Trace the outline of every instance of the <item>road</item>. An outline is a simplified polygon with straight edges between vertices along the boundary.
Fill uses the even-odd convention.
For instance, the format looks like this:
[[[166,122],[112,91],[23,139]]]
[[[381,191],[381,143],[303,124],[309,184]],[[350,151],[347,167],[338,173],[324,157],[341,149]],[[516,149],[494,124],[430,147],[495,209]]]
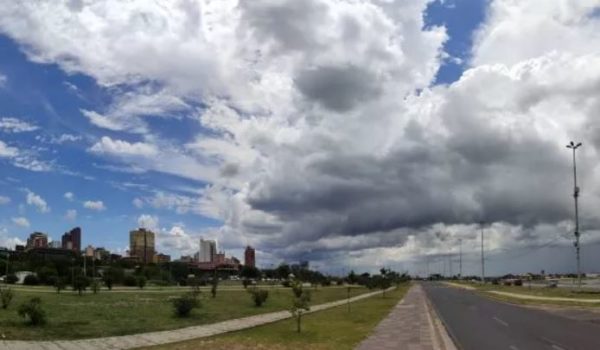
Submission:
[[[426,282],[423,286],[434,307],[445,324],[459,349],[468,350],[535,350],[539,349],[548,350],[593,350],[600,349],[600,323],[595,323],[567,318],[545,311],[508,304],[487,298],[470,291],[447,286],[438,283]]]

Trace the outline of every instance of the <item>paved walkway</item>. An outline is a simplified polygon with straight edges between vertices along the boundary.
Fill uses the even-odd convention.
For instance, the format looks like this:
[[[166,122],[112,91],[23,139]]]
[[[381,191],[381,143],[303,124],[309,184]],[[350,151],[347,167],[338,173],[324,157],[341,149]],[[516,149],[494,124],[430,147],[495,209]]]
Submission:
[[[382,350],[395,349],[418,350],[455,350],[454,346],[447,334],[441,323],[429,305],[426,295],[420,285],[414,285],[407,293],[403,300],[398,303],[392,310],[388,316],[375,328],[374,333],[357,347],[357,350]]]
[[[188,327],[174,330],[144,333],[131,335],[77,340],[47,341],[0,341],[0,349],[15,350],[90,350],[94,349],[106,350],[127,349],[164,344],[211,336],[244,329],[270,323],[292,317],[289,311],[280,311],[220,322],[212,324]],[[347,304],[348,298],[311,307],[310,313]],[[383,293],[380,291],[363,294],[350,298],[350,303]]]
[[[565,297],[554,297],[538,296],[525,294],[508,292],[500,291],[488,291],[489,293],[506,296],[519,299],[549,301],[562,301],[584,303],[600,303],[600,299],[579,298]]]

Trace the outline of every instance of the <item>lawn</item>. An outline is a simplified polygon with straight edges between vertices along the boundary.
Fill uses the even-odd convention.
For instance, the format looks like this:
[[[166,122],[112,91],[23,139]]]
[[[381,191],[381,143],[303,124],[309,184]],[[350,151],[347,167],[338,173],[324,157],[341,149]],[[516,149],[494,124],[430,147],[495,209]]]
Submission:
[[[202,308],[194,310],[190,318],[175,318],[171,300],[190,289],[173,291],[165,290],[152,290],[142,291],[130,289],[126,292],[113,292],[103,291],[95,295],[89,292],[81,296],[71,291],[64,291],[60,294],[48,293],[48,289],[37,289],[33,292],[15,289],[15,297],[7,310],[0,309],[0,337],[6,339],[33,339],[37,340],[58,339],[72,339],[120,335],[179,328],[194,325],[211,323],[268,312],[277,311],[290,308],[292,290],[283,288],[271,289],[267,302],[260,308],[255,307],[248,293],[240,289],[219,291],[214,300],[207,291],[202,292]],[[18,305],[33,296],[40,297],[49,322],[41,327],[27,326],[17,314]],[[346,298],[347,292],[346,287],[320,287],[316,289],[311,288],[313,295],[313,305]],[[367,288],[357,287],[352,290],[351,297],[366,292]]]
[[[375,326],[389,313],[391,309],[404,295],[408,288],[409,284],[405,284],[393,291],[386,293],[386,297],[376,296],[359,301],[350,304],[350,313],[345,305],[307,315],[303,317],[301,334],[296,332],[295,321],[291,319],[219,336],[176,343],[147,348],[149,350],[181,350],[204,349],[218,350],[271,349],[352,349],[370,334]]]

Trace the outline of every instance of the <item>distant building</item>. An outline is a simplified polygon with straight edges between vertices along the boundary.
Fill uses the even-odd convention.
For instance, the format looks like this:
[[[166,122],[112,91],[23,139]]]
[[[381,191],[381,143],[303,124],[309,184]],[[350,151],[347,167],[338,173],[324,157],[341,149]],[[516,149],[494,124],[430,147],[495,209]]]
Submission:
[[[61,249],[62,247],[62,242],[57,240],[54,240],[49,243],[49,247],[55,249]]]
[[[161,254],[157,254],[155,258],[156,262],[156,263],[160,264],[164,263],[168,263],[172,260],[171,259],[170,255],[168,255],[160,253]]]
[[[192,263],[194,260],[195,259],[191,256],[181,256],[179,260],[177,261],[187,263]]]
[[[255,256],[255,249],[250,246],[247,246],[245,250],[244,257],[244,265],[246,266],[255,267],[256,263]]]
[[[35,232],[31,234],[27,240],[26,247],[27,250],[35,248],[47,248],[48,246],[48,237],[45,233]]]
[[[199,246],[199,251],[197,261],[200,263],[211,263],[215,261],[217,252],[217,246],[216,241],[212,240],[208,240],[200,239]]]
[[[130,231],[130,257],[138,258],[138,261],[145,264],[154,262],[155,248],[155,235],[152,231],[142,228],[137,229],[139,230],[134,230]]]
[[[217,266],[226,264],[226,260],[225,253],[223,252],[219,252],[221,253],[216,254],[215,261],[215,263]]]
[[[76,227],[62,235],[62,249],[69,249],[74,251],[78,253],[81,251],[81,227]]]
[[[99,260],[106,261],[110,260],[110,255],[111,255],[109,251],[102,247],[99,247],[94,250],[94,259]]]
[[[94,257],[94,247],[90,245],[88,245],[85,249],[85,257]]]

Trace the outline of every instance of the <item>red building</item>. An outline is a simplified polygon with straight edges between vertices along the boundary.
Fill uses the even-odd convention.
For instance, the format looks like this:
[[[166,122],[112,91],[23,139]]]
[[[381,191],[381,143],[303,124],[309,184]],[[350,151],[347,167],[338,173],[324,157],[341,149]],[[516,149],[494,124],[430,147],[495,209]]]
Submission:
[[[247,266],[255,267],[256,263],[255,256],[255,249],[250,246],[247,246],[245,250],[244,257],[245,257],[244,261],[244,265]]]
[[[72,250],[76,252],[81,252],[81,228],[77,227],[62,235],[62,249],[68,249]]]

